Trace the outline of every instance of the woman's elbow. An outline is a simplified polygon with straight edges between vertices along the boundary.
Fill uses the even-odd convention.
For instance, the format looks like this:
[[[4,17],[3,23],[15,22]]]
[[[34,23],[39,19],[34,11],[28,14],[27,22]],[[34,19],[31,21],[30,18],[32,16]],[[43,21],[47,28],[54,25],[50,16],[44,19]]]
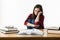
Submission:
[[[24,25],[27,25],[27,22],[24,22]]]

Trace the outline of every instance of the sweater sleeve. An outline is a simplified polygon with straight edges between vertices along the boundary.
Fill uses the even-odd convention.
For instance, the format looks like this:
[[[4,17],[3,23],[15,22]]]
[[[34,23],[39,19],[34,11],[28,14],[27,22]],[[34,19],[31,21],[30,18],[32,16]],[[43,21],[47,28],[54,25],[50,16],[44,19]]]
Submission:
[[[31,19],[32,15],[31,13],[27,18],[24,23],[24,25],[27,25],[28,21],[28,19]]]

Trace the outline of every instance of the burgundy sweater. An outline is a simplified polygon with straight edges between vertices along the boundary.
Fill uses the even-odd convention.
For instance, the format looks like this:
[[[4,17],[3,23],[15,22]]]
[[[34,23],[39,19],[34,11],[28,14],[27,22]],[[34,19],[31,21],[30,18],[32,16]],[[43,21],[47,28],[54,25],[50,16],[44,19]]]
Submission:
[[[44,16],[40,16],[39,18],[40,18],[39,22],[35,22],[34,24],[36,25],[40,25],[43,30],[44,28]],[[24,25],[27,25],[28,21],[28,19],[32,19],[32,14],[30,14],[26,20],[25,19]]]

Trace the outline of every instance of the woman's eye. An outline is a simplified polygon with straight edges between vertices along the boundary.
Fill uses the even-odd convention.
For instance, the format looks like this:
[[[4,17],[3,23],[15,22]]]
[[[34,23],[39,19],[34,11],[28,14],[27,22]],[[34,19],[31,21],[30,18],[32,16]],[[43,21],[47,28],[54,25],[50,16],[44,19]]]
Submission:
[[[40,12],[39,10],[38,12]]]

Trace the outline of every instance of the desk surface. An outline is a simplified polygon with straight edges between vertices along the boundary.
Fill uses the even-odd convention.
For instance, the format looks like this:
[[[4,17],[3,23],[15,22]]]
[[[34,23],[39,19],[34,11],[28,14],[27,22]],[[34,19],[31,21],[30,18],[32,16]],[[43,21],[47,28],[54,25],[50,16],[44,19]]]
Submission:
[[[42,35],[44,36],[36,35],[24,35],[12,34],[6,34],[0,33],[0,38],[3,37],[13,37],[11,38],[16,37],[60,37],[60,34],[47,34],[47,36]],[[42,31],[44,31],[43,29]]]

